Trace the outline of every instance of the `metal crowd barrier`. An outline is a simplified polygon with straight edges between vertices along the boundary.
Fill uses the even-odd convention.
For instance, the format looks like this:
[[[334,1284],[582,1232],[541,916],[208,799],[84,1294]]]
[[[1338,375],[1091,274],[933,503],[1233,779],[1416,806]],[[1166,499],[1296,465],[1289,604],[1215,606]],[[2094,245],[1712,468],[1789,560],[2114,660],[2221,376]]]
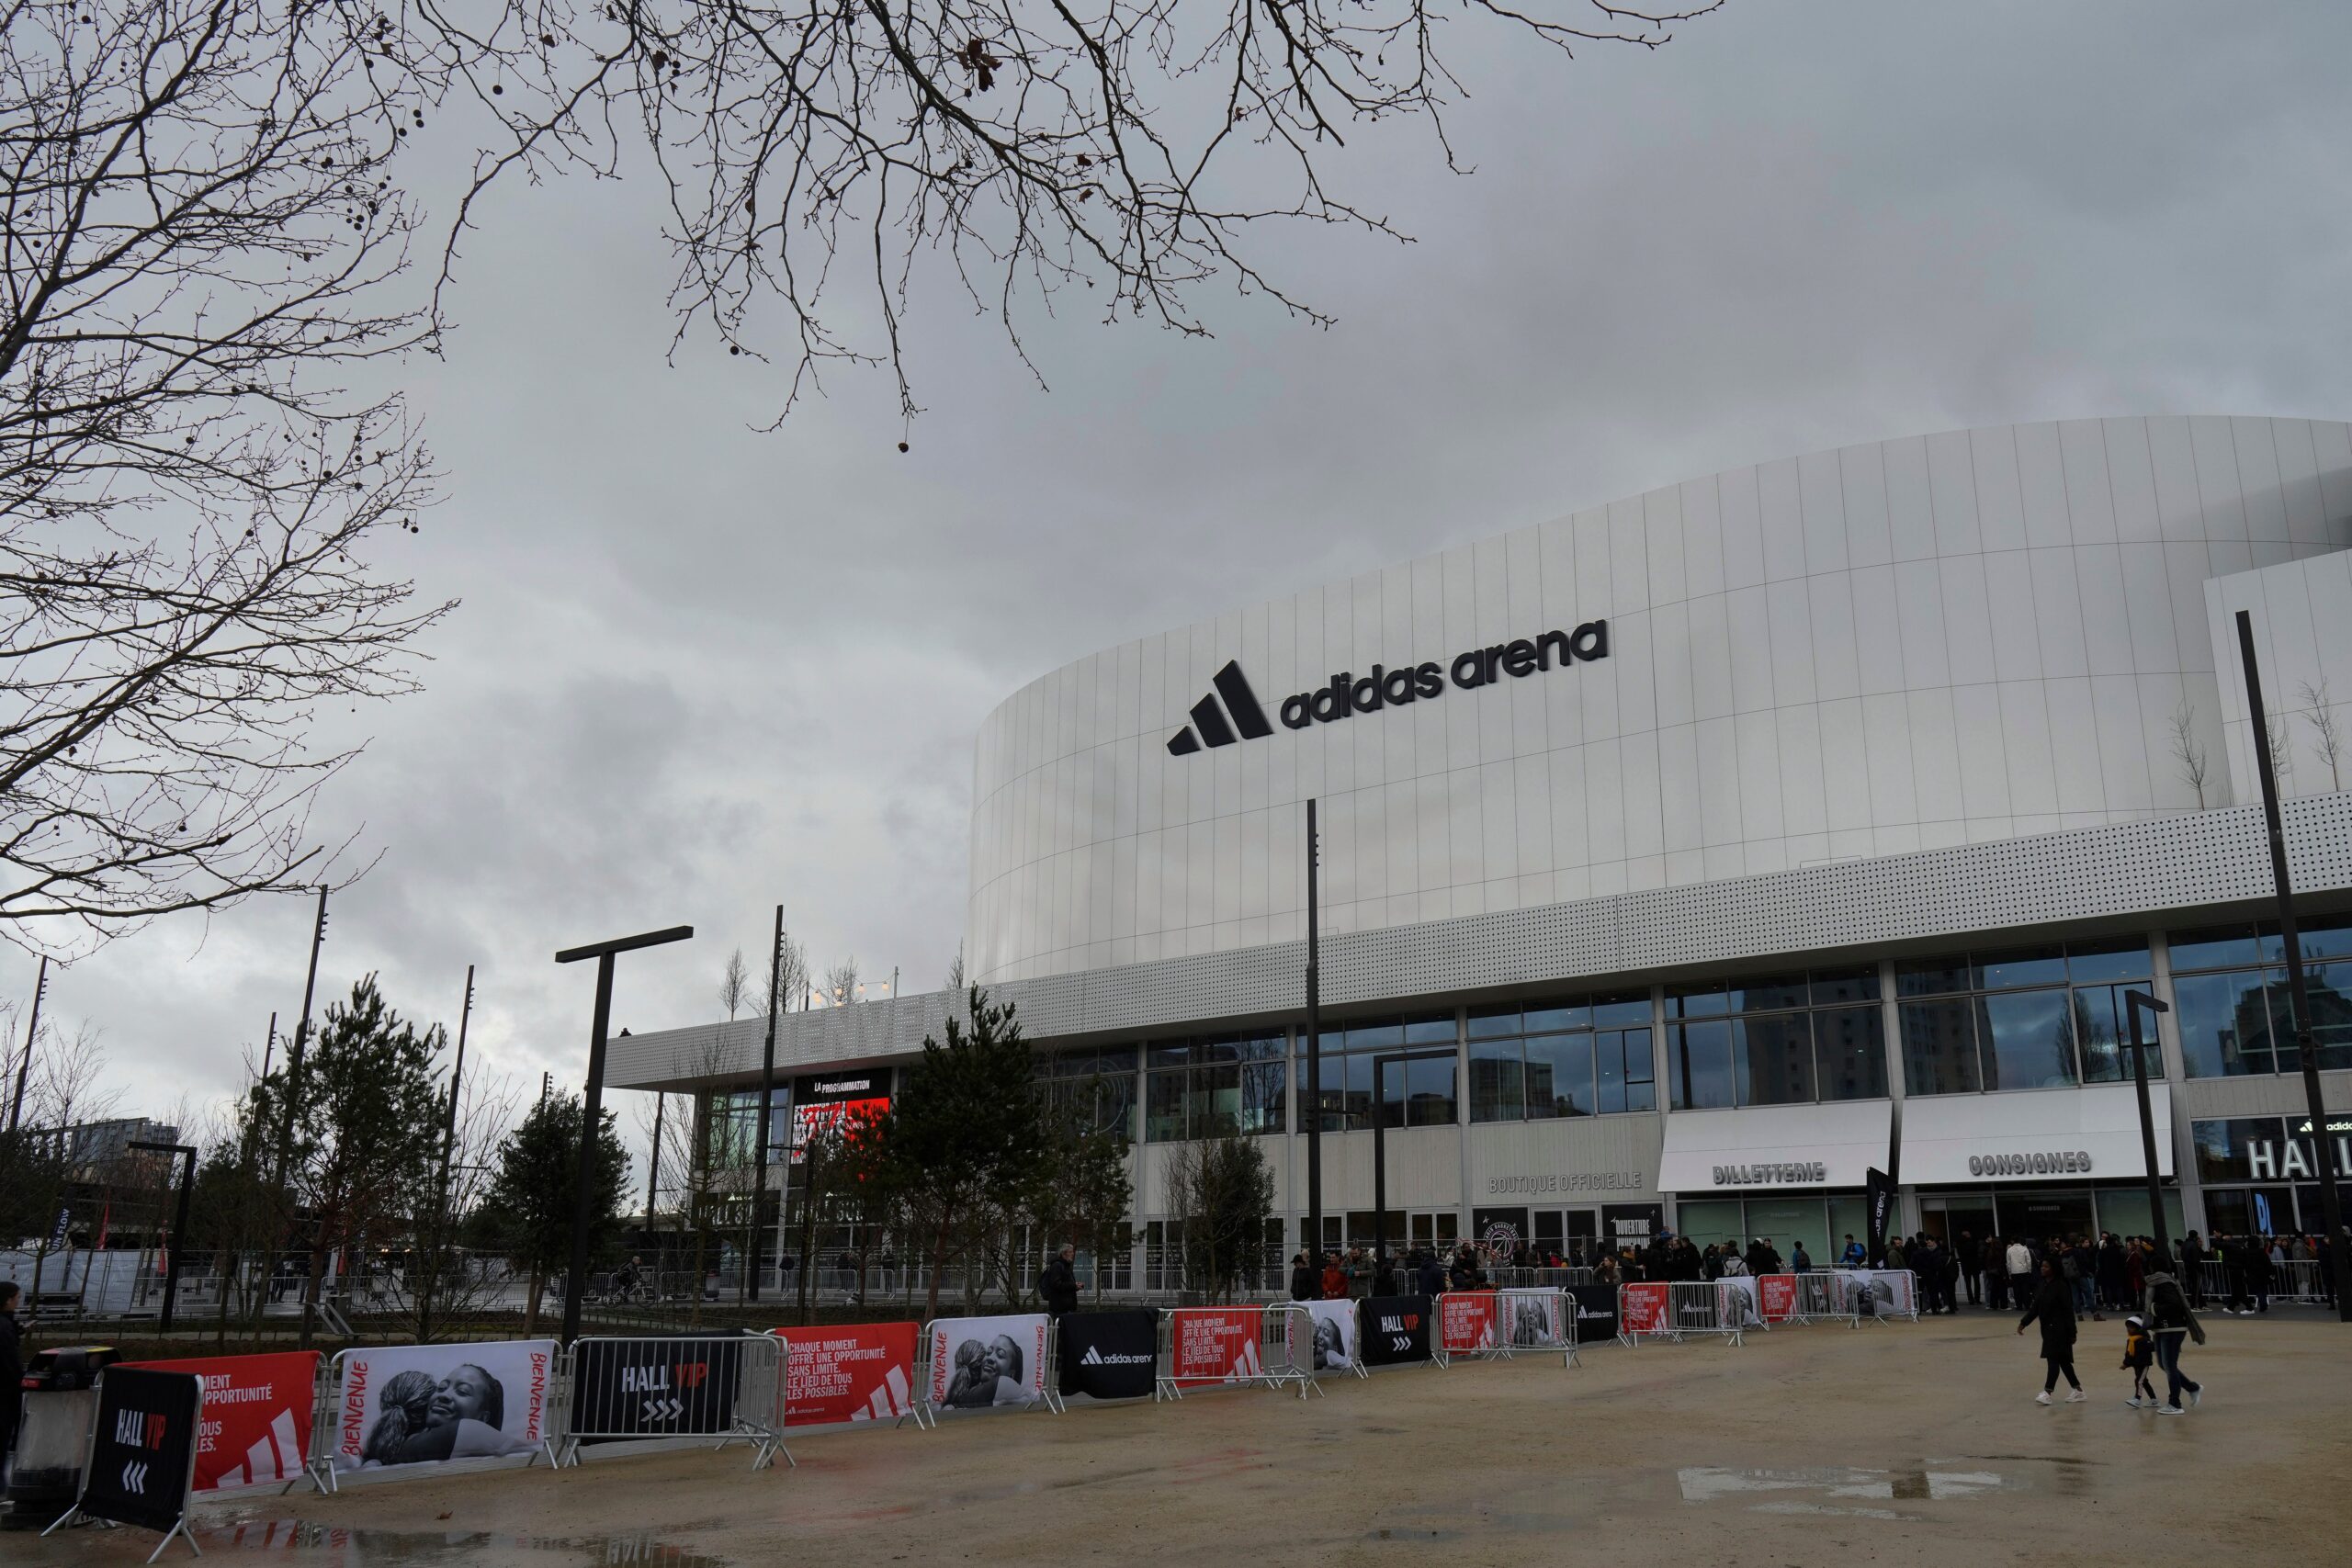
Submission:
[[[303,1473],[288,1483],[281,1496],[307,1479],[319,1492],[334,1494],[339,1491],[334,1459],[338,1441],[345,1364],[351,1357],[381,1354],[384,1347],[352,1347],[321,1360],[313,1393],[312,1427]],[[556,1375],[543,1408],[540,1443],[531,1452],[524,1468],[531,1468],[543,1454],[554,1463],[568,1393],[568,1379]],[[414,1469],[420,1475],[439,1471],[442,1462],[428,1462],[397,1469]],[[467,1342],[451,1342],[445,1348],[455,1348]]]
[[[1479,1360],[1510,1359],[1510,1349],[1502,1331],[1499,1292],[1495,1290],[1442,1292],[1431,1299],[1430,1348],[1432,1360],[1441,1368],[1450,1368],[1457,1357]],[[1484,1303],[1487,1335],[1482,1343],[1456,1348],[1448,1342],[1445,1329],[1449,1302]]]
[[[1843,1321],[1851,1328],[1860,1328],[1860,1319],[1850,1307],[1847,1292],[1840,1292],[1838,1274],[1829,1270],[1797,1272],[1794,1309],[1791,1322],[1805,1325],[1825,1321]]]
[[[1724,1295],[1718,1281],[1669,1281],[1668,1321],[1671,1337],[1678,1341],[1689,1335],[1721,1335],[1733,1346],[1743,1345],[1743,1314],[1726,1314],[1724,1310]]]
[[[1914,1322],[1918,1318],[1917,1277],[1909,1269],[1836,1270],[1841,1303],[1858,1321],[1883,1321],[1903,1317]],[[1876,1287],[1883,1282],[1891,1292],[1885,1306],[1882,1309]]]
[[[1196,1392],[1208,1388],[1260,1386],[1278,1390],[1287,1383],[1298,1383],[1300,1398],[1305,1398],[1310,1387],[1322,1393],[1311,1364],[1313,1337],[1311,1314],[1295,1303],[1278,1303],[1270,1304],[1237,1303],[1230,1307],[1194,1306],[1160,1309],[1155,1400],[1180,1400],[1185,1396],[1179,1374],[1176,1337],[1181,1320],[1189,1315],[1209,1316],[1245,1311],[1254,1314],[1255,1322],[1248,1361],[1220,1379],[1212,1380],[1205,1374],[1188,1374]],[[1295,1313],[1301,1320],[1295,1337],[1290,1314]],[[1298,1360],[1298,1346],[1306,1346],[1306,1364]]]
[[[2284,1300],[2301,1303],[2323,1303],[2328,1296],[2316,1259],[2294,1259],[2271,1263],[2272,1281],[2265,1295],[2274,1302]],[[2208,1258],[2199,1263],[2204,1295],[2224,1303],[2232,1299],[2229,1268],[2225,1260]],[[2241,1280],[2240,1298],[2252,1299],[2254,1292],[2250,1281]]]
[[[1595,1283],[1595,1270],[1588,1267],[1569,1267],[1553,1268],[1498,1265],[1488,1270],[1498,1288],[1554,1288],[1570,1285]]]
[[[768,1466],[778,1452],[797,1468],[783,1439],[785,1411],[784,1340],[767,1334],[748,1334],[739,1337],[582,1337],[560,1354],[554,1387],[561,1406],[552,1459],[557,1467],[579,1464],[582,1441],[715,1437],[718,1450],[742,1439],[753,1445],[753,1472]],[[584,1392],[579,1386],[583,1361],[593,1373],[619,1374]],[[732,1357],[732,1378],[707,1376],[712,1358]],[[640,1381],[630,1374],[640,1371],[655,1374]]]
[[[1578,1365],[1577,1303],[1570,1292],[1559,1286],[1511,1287],[1498,1292],[1498,1337],[1504,1359],[1516,1359],[1516,1352],[1562,1353],[1564,1369]],[[1545,1332],[1522,1338],[1522,1330],[1532,1328],[1540,1321]],[[1541,1316],[1526,1314],[1520,1310],[1522,1303],[1538,1308]],[[1556,1324],[1558,1332],[1550,1332]]]
[[[899,1418],[894,1427],[911,1417],[920,1428],[936,1428],[941,1406],[933,1404],[931,1398],[933,1362],[933,1329],[942,1320],[926,1320],[921,1326],[914,1361],[914,1384],[909,1415]],[[1046,1337],[1042,1371],[1042,1386],[1038,1397],[1019,1406],[1024,1410],[1042,1404],[1051,1414],[1067,1414],[1067,1408],[1057,1393],[1059,1380],[1059,1336],[1049,1327]]]

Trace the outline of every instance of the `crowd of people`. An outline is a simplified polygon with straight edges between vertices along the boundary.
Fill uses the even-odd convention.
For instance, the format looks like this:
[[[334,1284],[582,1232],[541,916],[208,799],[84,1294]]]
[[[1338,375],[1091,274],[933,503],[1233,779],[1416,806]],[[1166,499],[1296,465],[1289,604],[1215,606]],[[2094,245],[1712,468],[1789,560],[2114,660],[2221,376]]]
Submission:
[[[1314,1300],[1360,1300],[1394,1296],[1409,1292],[1429,1296],[1479,1288],[1489,1282],[1486,1258],[1476,1246],[1463,1241],[1446,1254],[1431,1247],[1415,1246],[1401,1256],[1379,1255],[1363,1246],[1324,1251],[1318,1259],[1310,1259],[1304,1247],[1292,1257],[1289,1294],[1294,1303]]]
[[[1921,1313],[1956,1314],[1962,1303],[1991,1312],[2023,1311],[2036,1293],[2045,1263],[2068,1292],[2074,1314],[2105,1322],[2108,1314],[2130,1312],[2146,1303],[2148,1277],[2159,1269],[2177,1280],[2191,1308],[2208,1306],[2208,1262],[2222,1264],[2222,1312],[2249,1315],[2267,1311],[2284,1263],[2314,1262],[2319,1292],[2333,1306],[2332,1252],[2325,1237],[2216,1236],[2209,1241],[2192,1230],[2164,1257],[2152,1236],[2099,1235],[2045,1238],[1991,1235],[1979,1238],[1963,1230],[1948,1247],[1927,1235],[1889,1241],[1884,1267],[1909,1269],[1917,1278]]]

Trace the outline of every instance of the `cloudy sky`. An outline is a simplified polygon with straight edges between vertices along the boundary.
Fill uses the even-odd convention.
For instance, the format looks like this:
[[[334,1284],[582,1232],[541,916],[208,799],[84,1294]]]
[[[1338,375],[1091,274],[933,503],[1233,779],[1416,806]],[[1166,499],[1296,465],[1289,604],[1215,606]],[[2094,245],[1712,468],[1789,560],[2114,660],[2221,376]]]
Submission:
[[[816,958],[935,989],[960,941],[973,732],[989,706],[1046,669],[1130,637],[1722,467],[1841,444],[1970,424],[2130,412],[2352,413],[2347,6],[2115,5],[1909,6],[1736,0],[1661,51],[1595,50],[1563,62],[1460,19],[1455,59],[1476,96],[1453,116],[1462,178],[1409,127],[1363,136],[1332,166],[1342,188],[1416,236],[1408,247],[1329,233],[1261,236],[1258,259],[1340,320],[1321,332],[1255,301],[1204,293],[1212,342],[1070,315],[1030,325],[1042,392],[989,325],[944,296],[918,310],[912,359],[924,413],[905,456],[890,387],[847,375],[768,434],[780,374],[693,339],[669,362],[668,259],[649,181],[509,189],[467,250],[448,358],[409,371],[451,495],[389,562],[463,607],[431,640],[426,694],[375,714],[375,743],[322,807],[383,857],[334,908],[321,987],[331,997],[373,969],[401,1010],[453,1022],[467,964],[481,966],[473,1047],[520,1088],[582,1070],[591,975],[550,964],[558,946],[674,922],[696,927],[694,942],[624,961],[614,1022],[640,1030],[709,1019],[728,952],[761,953],[776,902]],[[230,1090],[273,1011],[299,1008],[309,908],[288,899],[154,926],[53,979],[51,1017],[99,1029],[127,1109],[155,1111]],[[0,963],[0,989],[30,991],[31,960]]]

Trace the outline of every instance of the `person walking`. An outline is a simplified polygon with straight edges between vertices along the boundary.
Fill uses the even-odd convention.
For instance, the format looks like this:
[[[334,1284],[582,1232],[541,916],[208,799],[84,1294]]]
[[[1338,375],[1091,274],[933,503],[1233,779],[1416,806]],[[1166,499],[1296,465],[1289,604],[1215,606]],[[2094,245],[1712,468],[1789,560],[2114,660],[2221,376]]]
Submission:
[[[2159,1415],[2179,1416],[2185,1414],[2180,1398],[2185,1390],[2191,1406],[2201,1401],[2202,1384],[2187,1377],[2179,1369],[2184,1338],[2204,1345],[2206,1337],[2175,1277],[2158,1268],[2147,1275],[2150,1322],[2156,1362],[2165,1371],[2167,1382],[2165,1403],[2156,1408]]]
[[[2070,1388],[2065,1403],[2081,1403],[2086,1399],[2072,1362],[2077,1333],[2074,1288],[2062,1277],[2057,1263],[2046,1258],[2041,1265],[2041,1278],[2030,1305],[2018,1325],[2017,1332],[2021,1337],[2028,1326],[2039,1323],[2041,1330],[2041,1353],[2047,1365],[2044,1389],[2035,1397],[2038,1404],[2049,1406],[2058,1379],[2063,1374]]]

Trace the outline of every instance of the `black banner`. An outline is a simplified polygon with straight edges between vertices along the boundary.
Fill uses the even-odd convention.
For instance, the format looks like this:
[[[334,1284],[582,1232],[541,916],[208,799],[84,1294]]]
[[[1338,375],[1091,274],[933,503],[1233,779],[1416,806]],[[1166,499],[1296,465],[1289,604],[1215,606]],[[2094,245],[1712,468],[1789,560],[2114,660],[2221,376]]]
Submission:
[[[1602,1245],[1613,1253],[1629,1246],[1639,1251],[1664,1230],[1663,1206],[1659,1204],[1611,1204],[1602,1206]]]
[[[1576,1318],[1576,1340],[1580,1346],[1615,1338],[1619,1331],[1617,1287],[1606,1284],[1574,1284],[1566,1287]]]
[[[198,1375],[114,1366],[100,1374],[96,1427],[77,1508],[94,1517],[169,1533],[185,1515],[199,1430],[202,1381]]]
[[[1505,1207],[1474,1208],[1471,1238],[1506,1255],[1514,1247],[1529,1238],[1529,1210],[1524,1207]]]
[[[639,1339],[584,1338],[577,1344],[571,1429],[588,1441],[654,1437],[721,1435],[733,1430],[746,1337],[731,1334]]]
[[[1157,1371],[1159,1314],[1150,1308],[1069,1314],[1058,1318],[1059,1392],[1063,1396],[1082,1393],[1101,1401],[1148,1397],[1153,1393]]]
[[[1898,1190],[1888,1174],[1871,1167],[1866,1172],[1866,1190],[1868,1237],[1867,1242],[1868,1259],[1871,1268],[1883,1267],[1894,1206]]]
[[[1367,1367],[1429,1360],[1432,1303],[1427,1295],[1368,1299],[1361,1303],[1359,1321],[1359,1352],[1362,1364]]]

